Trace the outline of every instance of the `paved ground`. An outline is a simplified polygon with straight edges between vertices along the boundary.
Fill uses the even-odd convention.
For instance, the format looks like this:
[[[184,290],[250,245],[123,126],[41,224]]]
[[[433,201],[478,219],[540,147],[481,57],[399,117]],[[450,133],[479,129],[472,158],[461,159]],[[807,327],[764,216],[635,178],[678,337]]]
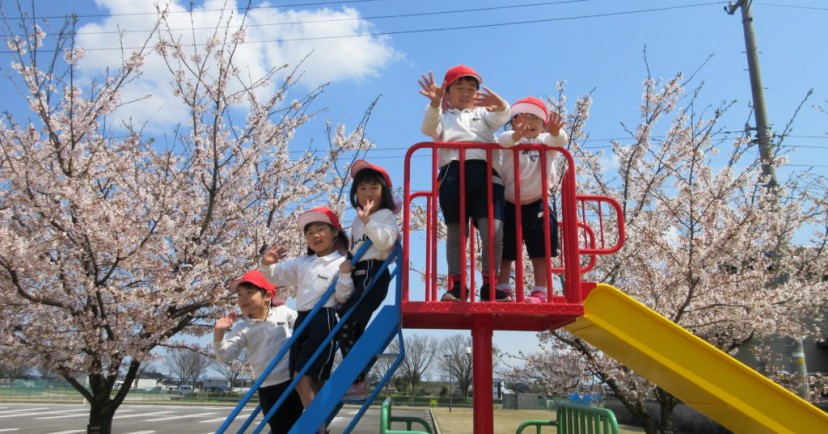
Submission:
[[[228,406],[153,404],[125,403],[118,410],[113,422],[113,434],[144,434],[163,433],[198,434],[215,433],[233,408]],[[64,434],[85,433],[88,420],[88,405],[79,404],[35,403],[12,403],[0,402],[0,434],[10,433],[17,434]],[[379,432],[379,407],[375,406],[367,411],[353,433],[358,434],[375,434]],[[344,407],[334,419],[330,427],[331,434],[340,434],[347,427],[358,408]],[[415,416],[430,420],[427,409],[419,410],[394,409],[394,414],[401,416]],[[227,432],[236,433],[242,423],[236,421]],[[241,413],[242,417],[250,414],[251,408]]]

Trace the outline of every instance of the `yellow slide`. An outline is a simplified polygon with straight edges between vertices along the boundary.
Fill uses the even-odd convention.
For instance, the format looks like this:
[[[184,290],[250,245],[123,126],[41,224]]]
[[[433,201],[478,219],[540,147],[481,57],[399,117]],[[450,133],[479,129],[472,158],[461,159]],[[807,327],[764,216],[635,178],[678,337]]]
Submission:
[[[730,430],[736,433],[828,433],[828,414],[787,390],[615,288],[605,284],[598,284],[589,294],[584,303],[584,315],[565,328],[572,333],[588,342]]]

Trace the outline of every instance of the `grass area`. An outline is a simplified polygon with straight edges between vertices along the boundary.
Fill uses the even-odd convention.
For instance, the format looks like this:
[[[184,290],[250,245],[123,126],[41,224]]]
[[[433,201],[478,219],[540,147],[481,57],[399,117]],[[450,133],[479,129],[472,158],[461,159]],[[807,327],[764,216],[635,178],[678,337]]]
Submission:
[[[432,409],[437,424],[441,434],[467,434],[472,432],[473,424],[473,410],[469,408],[454,408],[450,413],[448,408],[441,407]],[[507,410],[494,408],[494,434],[515,434],[518,426],[523,422],[530,419],[554,419],[554,412],[547,410]],[[642,428],[619,425],[620,434],[644,433]],[[551,434],[556,432],[553,428],[548,427],[542,430],[543,434]],[[523,434],[535,434],[534,429],[526,429]]]

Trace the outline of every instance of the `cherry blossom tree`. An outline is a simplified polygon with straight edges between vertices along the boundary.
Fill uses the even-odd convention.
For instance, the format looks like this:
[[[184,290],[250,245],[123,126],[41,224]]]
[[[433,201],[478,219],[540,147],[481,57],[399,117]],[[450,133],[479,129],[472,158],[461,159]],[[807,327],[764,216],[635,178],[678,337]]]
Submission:
[[[183,335],[202,336],[228,303],[225,283],[254,265],[262,247],[278,242],[301,254],[296,215],[319,202],[335,205],[344,180],[341,164],[372,146],[364,137],[364,123],[349,132],[344,126],[329,124],[329,148],[318,150],[303,144],[299,155],[289,146],[296,130],[315,116],[308,108],[325,91],[323,86],[297,98],[288,96],[300,74],[299,66],[271,69],[258,78],[236,63],[235,53],[245,39],[245,25],[237,26],[229,19],[217,23],[211,37],[199,41],[199,32],[175,33],[161,9],[156,27],[137,49],[125,43],[104,76],[90,82],[80,79],[85,50],[77,45],[74,19],[55,31],[23,12],[19,21],[5,19],[4,33],[21,99],[30,110],[29,119],[7,112],[0,126],[0,329],[0,357],[6,364],[51,366],[90,402],[89,432],[111,433],[112,418],[142,365],[156,357],[152,351]],[[149,136],[141,119],[118,121],[135,101],[122,96],[139,80],[148,59],[165,64],[170,84],[189,116],[172,134],[164,137]],[[111,394],[120,371],[125,372],[125,386]],[[3,95],[7,104],[17,96]]]
[[[242,351],[238,359],[232,360],[226,363],[222,363],[215,361],[212,366],[218,372],[226,379],[231,386],[239,384],[242,379],[255,376],[247,360],[247,351]]]
[[[768,188],[754,144],[748,137],[729,138],[721,117],[735,104],[727,101],[716,108],[699,103],[703,85],[686,92],[683,74],[666,80],[649,77],[643,83],[639,125],[624,127],[632,141],[631,146],[613,141],[611,153],[595,152],[579,144],[587,137],[585,126],[591,101],[590,95],[577,100],[575,112],[568,115],[580,192],[602,194],[618,199],[624,211],[627,239],[624,248],[617,254],[599,258],[599,265],[585,279],[613,285],[722,350],[732,354],[773,334],[800,337],[814,334],[813,322],[802,318],[821,318],[828,293],[824,277],[828,221],[824,179],[807,172],[792,173],[775,188]],[[526,367],[515,375],[532,380],[550,395],[570,390],[588,390],[605,385],[649,433],[672,429],[672,410],[680,401],[563,329],[540,333],[540,351],[525,356]],[[643,405],[648,398],[659,401],[661,414],[657,417]],[[776,370],[769,364],[763,373],[789,387]],[[566,103],[560,86],[558,96],[550,102],[563,111]],[[784,155],[778,152],[771,163],[778,167],[784,163]]]

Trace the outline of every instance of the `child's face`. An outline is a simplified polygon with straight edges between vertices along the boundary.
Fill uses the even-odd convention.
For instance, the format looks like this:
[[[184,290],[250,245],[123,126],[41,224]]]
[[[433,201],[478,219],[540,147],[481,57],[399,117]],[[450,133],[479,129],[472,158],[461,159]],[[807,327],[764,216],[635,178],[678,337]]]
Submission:
[[[324,256],[333,252],[335,248],[335,237],[338,233],[338,230],[328,224],[320,222],[309,223],[305,230],[305,237],[309,247],[319,256]]]
[[[445,98],[449,105],[453,108],[461,110],[474,108],[475,104],[475,100],[478,90],[478,86],[475,80],[468,78],[460,78],[448,87]]]
[[[382,186],[379,182],[373,181],[366,181],[360,183],[357,187],[357,200],[362,209],[366,211],[370,214],[378,210],[382,199]]]
[[[265,291],[255,286],[242,284],[237,287],[237,304],[243,314],[251,318],[257,319],[261,319],[264,315],[270,303],[270,299]]]
[[[530,113],[522,113],[515,115],[512,121],[512,125],[515,131],[519,131],[523,136],[523,137],[534,138],[544,131],[545,127],[542,119]]]

